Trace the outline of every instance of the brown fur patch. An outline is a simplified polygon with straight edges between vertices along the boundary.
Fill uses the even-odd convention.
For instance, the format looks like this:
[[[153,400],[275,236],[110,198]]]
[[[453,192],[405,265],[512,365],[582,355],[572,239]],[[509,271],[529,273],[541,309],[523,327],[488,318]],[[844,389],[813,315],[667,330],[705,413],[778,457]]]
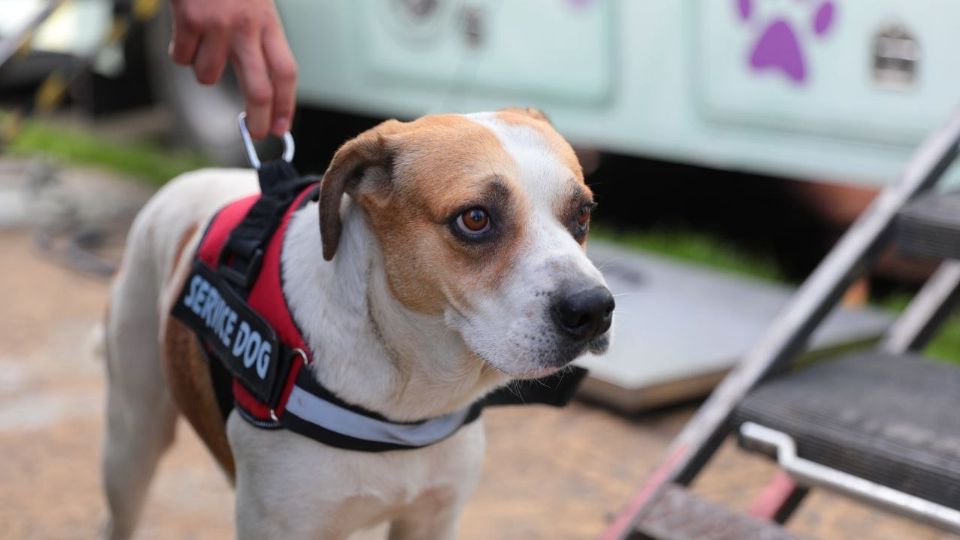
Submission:
[[[528,207],[517,181],[518,166],[502,147],[495,134],[485,127],[461,116],[445,115],[421,118],[384,137],[386,149],[392,156],[392,183],[388,186],[359,186],[355,194],[380,242],[389,284],[395,297],[410,309],[421,313],[438,314],[449,304],[465,309],[478,291],[495,288],[507,273],[524,236],[523,225]],[[489,243],[468,245],[451,233],[450,222],[455,216],[473,205],[489,204],[493,184],[505,188],[497,209],[491,208],[500,228],[497,238]]]
[[[232,453],[226,436],[225,425],[215,397],[207,363],[197,344],[196,337],[190,329],[175,319],[168,318],[162,344],[162,351],[167,378],[174,401],[231,480],[235,473]]]
[[[175,403],[203,441],[231,480],[234,478],[235,465],[226,435],[225,426],[214,392],[206,360],[198,345],[196,337],[190,329],[169,315],[166,309],[162,316],[161,355],[166,377]],[[167,283],[167,292],[176,297],[189,273],[190,264],[187,247],[193,245],[200,228],[195,225],[188,229],[178,243],[174,269]]]

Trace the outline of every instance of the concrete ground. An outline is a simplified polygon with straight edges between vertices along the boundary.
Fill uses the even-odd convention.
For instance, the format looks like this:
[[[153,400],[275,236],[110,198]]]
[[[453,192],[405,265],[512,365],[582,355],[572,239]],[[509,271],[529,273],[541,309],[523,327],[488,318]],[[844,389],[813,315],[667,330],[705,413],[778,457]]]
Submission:
[[[104,511],[98,471],[104,401],[103,365],[94,353],[94,329],[102,316],[108,289],[108,282],[78,273],[38,250],[28,228],[0,230],[0,455],[0,539],[96,538]],[[528,408],[497,409],[486,412],[489,445],[484,478],[461,523],[461,539],[578,539],[595,537],[646,476],[647,472],[694,409],[689,406],[628,418],[589,405],[575,404],[566,409]],[[153,486],[138,536],[145,539],[214,539],[231,537],[233,508],[231,489],[188,426],[180,425],[176,445],[165,458]],[[869,509],[820,490],[807,499],[788,527],[797,533],[813,538],[947,539],[944,533]],[[744,510],[775,471],[772,465],[727,444],[695,487],[705,498]],[[94,193],[115,193],[98,183]]]

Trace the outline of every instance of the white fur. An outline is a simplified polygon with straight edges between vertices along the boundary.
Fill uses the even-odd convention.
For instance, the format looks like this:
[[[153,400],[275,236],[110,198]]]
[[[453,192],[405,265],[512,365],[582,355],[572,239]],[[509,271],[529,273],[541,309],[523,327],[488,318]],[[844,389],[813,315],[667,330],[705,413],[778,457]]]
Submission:
[[[554,215],[555,205],[575,181],[573,174],[550,149],[548,143],[538,131],[527,126],[502,122],[495,113],[479,113],[466,116],[492,130],[518,167],[520,184],[532,210],[526,225],[527,239],[520,250],[521,256],[498,294],[483,297],[467,318],[452,310],[448,315],[450,321],[462,334],[472,349],[479,352],[486,361],[514,377],[538,377],[556,369],[555,359],[561,346],[549,314],[549,306],[553,292],[565,281],[576,282],[583,288],[607,284],[602,275],[588,259],[583,249]]]
[[[132,225],[120,270],[112,288],[105,340],[108,377],[107,424],[102,460],[104,486],[110,514],[105,529],[105,538],[128,538],[132,533],[157,462],[173,440],[177,412],[164,378],[160,355],[159,331],[175,291],[163,289],[165,279],[172,274],[178,245],[192,224],[205,221],[223,204],[257,191],[256,175],[251,171],[209,169],[183,175],[167,184],[141,211]],[[187,247],[188,252],[195,250],[195,243]]]
[[[603,279],[553,213],[553,205],[570,175],[535,130],[501,124],[490,114],[470,117],[491,129],[517,163],[524,194],[534,203],[522,256],[499,292],[476,300],[470,314],[450,309],[435,318],[408,310],[390,294],[377,239],[367,225],[360,209],[346,198],[342,211],[344,229],[336,256],[330,263],[322,260],[316,203],[295,212],[284,242],[283,259],[284,293],[316,361],[312,368],[319,381],[342,398],[401,421],[441,415],[465,406],[508,378],[488,366],[512,375],[530,376],[550,371],[544,359],[555,349],[548,313],[549,291],[565,280],[602,285]],[[356,530],[386,520],[391,522],[391,539],[454,539],[458,514],[479,479],[485,445],[481,421],[474,422],[443,442],[418,450],[372,453],[339,450],[286,431],[267,431],[254,427],[233,413],[227,423],[227,435],[236,462],[237,532],[239,538],[344,538]],[[177,412],[163,380],[157,334],[178,291],[168,284],[179,243],[191,223],[204,222],[222,204],[257,190],[252,171],[206,170],[176,178],[143,209],[131,231],[122,269],[114,287],[106,339],[109,372],[108,429],[104,452],[104,477],[111,516],[106,532],[112,539],[130,536],[157,460],[171,441]],[[179,273],[190,261],[180,260]],[[186,252],[195,250],[196,237]]]

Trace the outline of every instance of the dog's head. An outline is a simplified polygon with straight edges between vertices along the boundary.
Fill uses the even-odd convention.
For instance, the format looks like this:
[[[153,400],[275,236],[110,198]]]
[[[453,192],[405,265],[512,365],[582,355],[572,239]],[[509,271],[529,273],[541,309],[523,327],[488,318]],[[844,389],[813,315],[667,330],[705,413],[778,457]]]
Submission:
[[[324,257],[329,261],[335,256],[341,232],[340,202],[345,192],[361,207],[382,251],[386,280],[395,299],[414,312],[443,317],[477,358],[513,377],[536,377],[556,370],[585,352],[603,353],[608,346],[614,301],[598,269],[587,259],[584,250],[594,200],[572,148],[537,110],[510,109],[490,114],[429,116],[407,123],[389,120],[351,140],[338,151],[324,177],[320,197],[321,229]]]

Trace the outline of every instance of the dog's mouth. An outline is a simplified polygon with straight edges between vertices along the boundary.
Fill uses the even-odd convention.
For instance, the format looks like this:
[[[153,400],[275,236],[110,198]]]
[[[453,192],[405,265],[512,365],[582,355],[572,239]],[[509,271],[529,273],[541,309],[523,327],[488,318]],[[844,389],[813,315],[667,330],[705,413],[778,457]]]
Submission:
[[[586,351],[597,355],[606,353],[610,345],[610,330],[597,336],[587,343]]]
[[[564,343],[558,347],[559,350],[554,364],[561,367],[575,360],[586,353],[597,354],[603,354],[608,350],[610,343],[611,329],[607,330],[586,341],[582,341],[564,340]]]
[[[474,351],[473,354],[476,358],[486,368],[502,375],[510,379],[518,380],[537,379],[551,375],[564,367],[563,365],[555,366],[539,366],[528,369],[518,371],[505,369],[499,366],[494,362],[488,359],[484,354]]]
[[[523,380],[531,380],[544,378],[554,374],[564,369],[566,366],[548,367],[530,370],[520,374],[510,375],[512,379]]]
[[[531,367],[524,369],[505,369],[481,352],[473,351],[473,355],[486,367],[512,379],[524,380],[537,379],[550,376],[568,367],[573,361],[587,353],[600,355],[608,350],[610,342],[610,332],[608,331],[586,342],[558,345],[550,351],[543,351],[536,354],[537,359],[532,359],[527,364]]]

